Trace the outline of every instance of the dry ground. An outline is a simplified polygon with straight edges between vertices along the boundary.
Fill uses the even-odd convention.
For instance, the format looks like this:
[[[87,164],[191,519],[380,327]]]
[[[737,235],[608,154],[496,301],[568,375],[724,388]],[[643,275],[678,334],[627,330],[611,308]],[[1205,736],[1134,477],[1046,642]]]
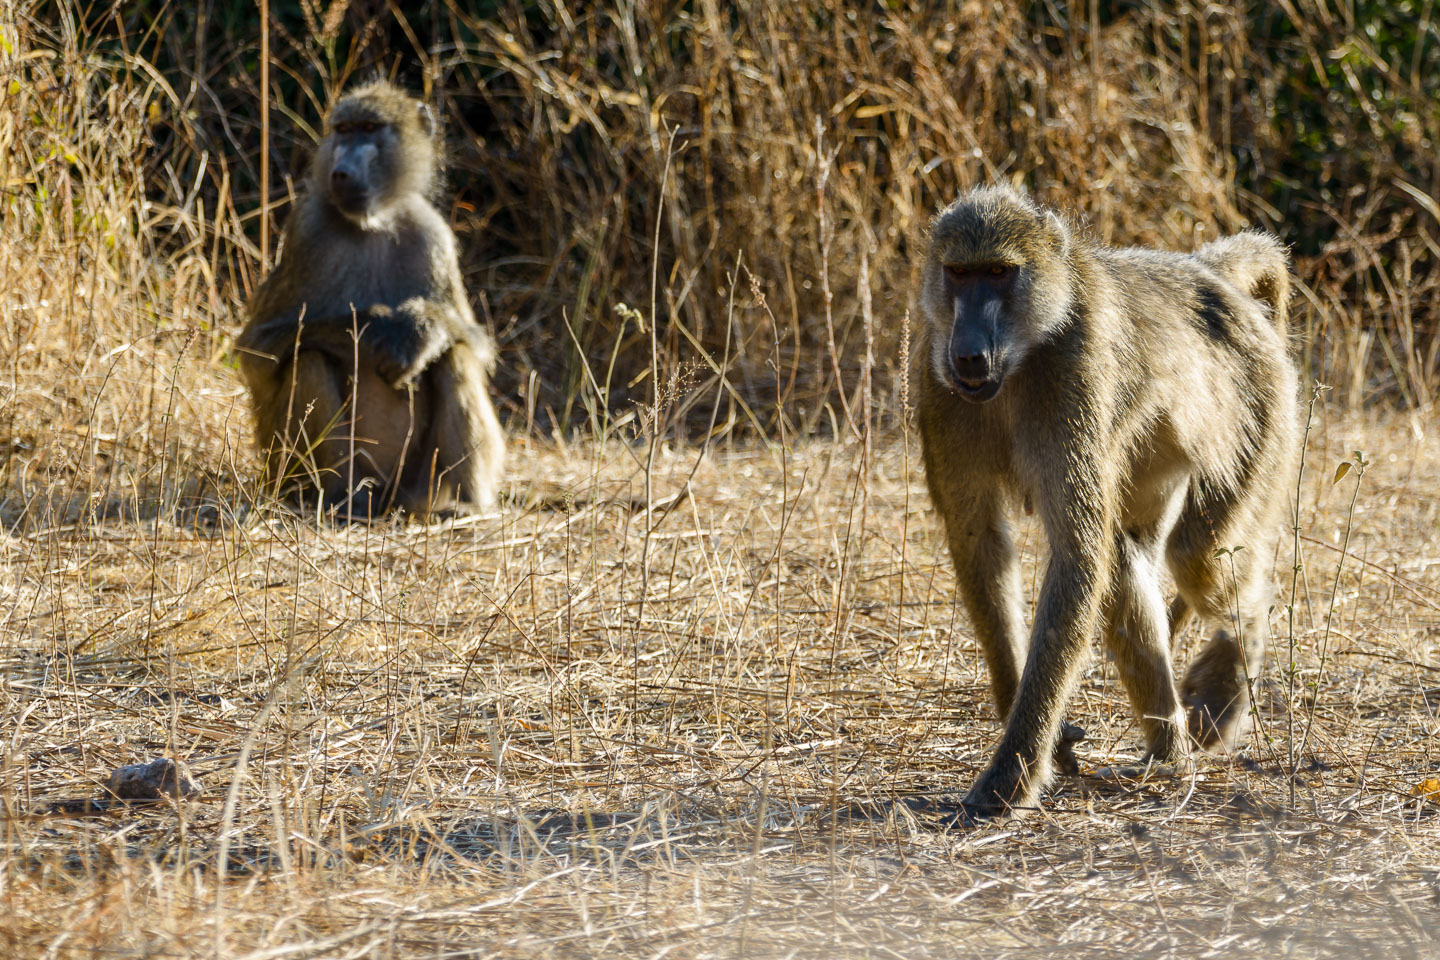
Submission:
[[[1276,550],[1276,642],[1259,697],[1260,728],[1239,758],[1204,761],[1190,780],[1148,784],[1061,780],[1035,816],[958,832],[905,812],[872,821],[836,819],[837,804],[966,786],[997,736],[984,678],[924,496],[913,435],[847,443],[660,449],[653,470],[653,511],[646,512],[644,448],[515,441],[508,503],[498,514],[460,525],[325,528],[245,504],[236,487],[172,478],[164,519],[124,509],[121,492],[91,492],[89,513],[40,489],[8,502],[13,529],[0,543],[5,836],[0,937],[11,956],[490,957],[1436,956],[1440,940],[1440,805],[1411,795],[1418,782],[1440,775],[1440,425],[1415,414],[1362,419],[1318,410],[1301,490],[1302,571],[1294,628],[1296,684],[1287,684],[1290,536]],[[94,795],[112,767],[169,752],[187,758],[208,789],[183,808],[59,816],[58,803]],[[1135,757],[1140,745],[1112,669],[1098,656],[1070,713],[1091,735],[1082,752],[1090,765]],[[1334,481],[1337,466],[1359,449],[1372,465]],[[1031,585],[1039,537],[1024,531]],[[1179,642],[1182,663],[1199,640],[1193,631]]]

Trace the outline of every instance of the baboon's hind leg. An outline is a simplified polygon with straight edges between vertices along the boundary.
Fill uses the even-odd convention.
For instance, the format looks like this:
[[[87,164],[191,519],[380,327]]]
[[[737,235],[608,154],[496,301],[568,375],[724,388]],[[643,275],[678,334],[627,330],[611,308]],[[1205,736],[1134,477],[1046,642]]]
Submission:
[[[400,480],[411,459],[420,457],[418,450],[429,418],[428,393],[413,386],[397,389],[379,375],[371,358],[362,354],[361,362],[354,368],[353,407],[345,411],[340,439],[348,458],[352,422],[354,437],[355,486],[350,491],[345,512],[347,519],[362,520],[376,519],[397,507],[405,507]]]
[[[1169,543],[1170,564],[1182,599],[1215,631],[1188,668],[1179,690],[1186,708],[1188,732],[1193,741],[1203,749],[1232,749],[1247,729],[1251,703],[1250,686],[1262,671],[1269,637],[1268,608],[1270,586],[1266,569],[1267,556],[1255,534],[1262,528],[1261,522],[1234,522],[1247,512],[1243,508],[1227,512],[1212,504],[1207,511],[1189,505]],[[1218,548],[1240,546],[1237,552],[1217,556]]]
[[[453,510],[460,513],[490,507],[495,500],[504,460],[505,440],[487,389],[488,372],[485,363],[471,345],[461,341],[427,371],[430,416],[429,441],[418,448],[419,459],[406,467],[407,508],[417,512]]]

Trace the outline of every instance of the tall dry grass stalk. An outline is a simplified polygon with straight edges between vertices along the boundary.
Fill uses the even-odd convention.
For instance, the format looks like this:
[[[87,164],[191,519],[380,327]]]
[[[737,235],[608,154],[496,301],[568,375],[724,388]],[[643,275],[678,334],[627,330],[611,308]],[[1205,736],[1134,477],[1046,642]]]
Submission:
[[[749,297],[737,307],[733,397],[760,412],[767,432],[779,413],[828,430],[826,405],[843,414],[866,348],[855,291],[863,250],[877,312],[878,378],[890,423],[899,317],[908,302],[914,252],[930,215],[963,188],[986,179],[1016,180],[1080,218],[1101,241],[1187,248],[1248,225],[1273,230],[1293,245],[1299,281],[1294,334],[1311,378],[1332,384],[1351,408],[1382,400],[1428,411],[1439,377],[1440,173],[1433,144],[1440,142],[1440,31],[1390,4],[1298,0],[1290,5],[904,3],[872,8],[813,2],[682,7],[642,2],[582,9],[540,4],[299,4],[262,21],[250,2],[217,0],[198,9],[132,4],[109,14],[57,0],[18,6],[15,28],[27,50],[62,52],[67,28],[97,57],[129,62],[130,75],[156,87],[147,146],[137,158],[152,200],[225,209],[237,195],[245,233],[217,239],[220,288],[233,304],[253,286],[262,203],[284,219],[326,105],[350,79],[377,71],[425,92],[446,119],[451,182],[445,193],[483,316],[498,331],[505,356],[500,384],[511,410],[568,432],[584,425],[574,417],[587,365],[629,385],[649,367],[648,334],[623,326],[614,305],[650,303],[663,364],[681,370],[719,352],[727,330],[726,265],[739,253],[764,286],[778,325]],[[705,384],[688,385],[674,428],[692,431],[704,421]],[[788,377],[782,405],[770,399],[768,358],[778,350]],[[631,409],[629,388],[603,401],[613,416]],[[672,216],[656,239],[654,209],[662,203]],[[284,186],[269,194],[271,168]]]
[[[269,237],[270,163],[269,147],[270,139],[269,104],[270,97],[269,90],[270,47],[269,42],[269,0],[259,0],[260,20],[260,60],[259,64],[260,84],[260,164],[259,182],[260,202],[259,210],[260,266],[262,271],[268,268],[270,251]]]

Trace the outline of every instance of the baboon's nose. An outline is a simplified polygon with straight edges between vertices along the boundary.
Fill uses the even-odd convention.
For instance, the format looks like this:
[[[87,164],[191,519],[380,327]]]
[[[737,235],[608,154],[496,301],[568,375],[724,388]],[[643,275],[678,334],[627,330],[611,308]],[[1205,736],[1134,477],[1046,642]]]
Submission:
[[[349,174],[344,169],[337,168],[332,170],[331,177],[332,184],[337,185],[345,185],[350,179]]]
[[[989,380],[991,374],[989,356],[983,353],[979,354],[952,356],[951,364],[957,380],[966,383],[979,383]]]

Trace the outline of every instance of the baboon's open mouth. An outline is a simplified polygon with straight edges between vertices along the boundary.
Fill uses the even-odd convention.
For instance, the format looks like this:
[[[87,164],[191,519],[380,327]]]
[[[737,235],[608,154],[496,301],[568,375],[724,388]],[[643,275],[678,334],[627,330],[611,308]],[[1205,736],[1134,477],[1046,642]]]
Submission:
[[[956,390],[964,399],[978,403],[990,400],[998,393],[1002,382],[1000,378],[985,380],[955,380],[954,385]]]

